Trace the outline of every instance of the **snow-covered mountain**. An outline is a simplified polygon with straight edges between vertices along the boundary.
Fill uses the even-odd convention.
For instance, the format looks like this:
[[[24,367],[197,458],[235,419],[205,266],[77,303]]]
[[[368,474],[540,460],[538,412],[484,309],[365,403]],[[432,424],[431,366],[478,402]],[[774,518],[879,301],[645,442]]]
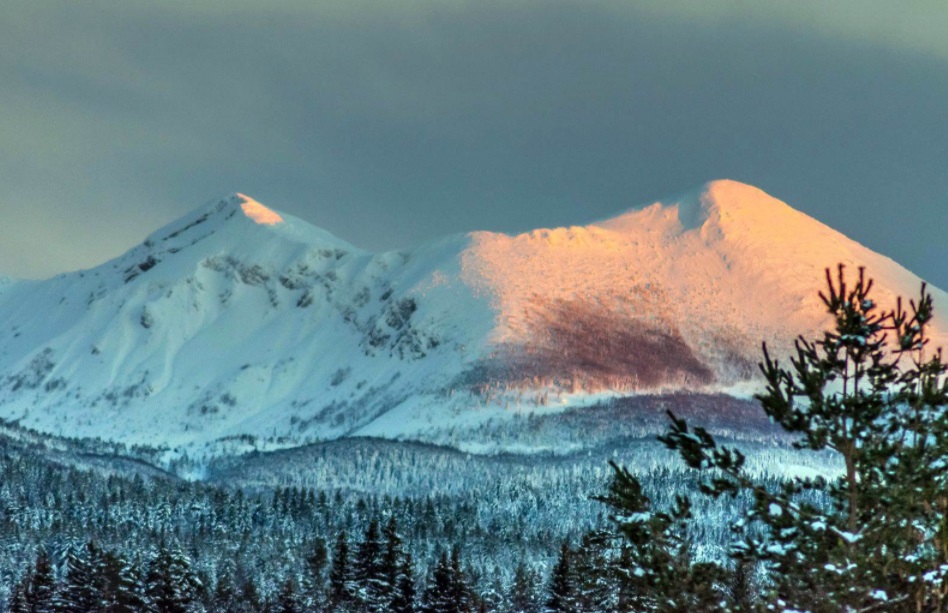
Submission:
[[[446,442],[459,432],[501,424],[525,413],[548,412],[588,405],[608,397],[674,391],[744,395],[754,387],[761,340],[786,352],[797,333],[811,334],[827,324],[818,296],[827,265],[866,266],[883,305],[898,295],[916,296],[920,282],[912,273],[753,187],[730,181],[716,181],[689,193],[586,226],[534,231],[516,236],[482,232],[452,236],[410,250],[377,254],[365,252],[303,221],[271,210],[240,193],[210,204],[152,234],[142,245],[99,267],[40,281],[0,280],[0,417],[49,433],[191,449],[209,445],[220,453],[253,440],[280,446],[358,435]],[[948,327],[943,317],[936,322],[936,344],[946,344]],[[948,295],[935,289],[936,308],[948,308]]]

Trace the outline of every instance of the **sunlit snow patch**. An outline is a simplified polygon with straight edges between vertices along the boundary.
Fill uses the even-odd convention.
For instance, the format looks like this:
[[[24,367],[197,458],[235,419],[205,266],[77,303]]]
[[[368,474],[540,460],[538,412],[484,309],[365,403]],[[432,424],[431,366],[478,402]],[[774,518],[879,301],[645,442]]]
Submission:
[[[256,223],[263,225],[272,225],[284,222],[282,217],[277,213],[243,194],[236,194],[243,200],[241,207],[245,215]]]

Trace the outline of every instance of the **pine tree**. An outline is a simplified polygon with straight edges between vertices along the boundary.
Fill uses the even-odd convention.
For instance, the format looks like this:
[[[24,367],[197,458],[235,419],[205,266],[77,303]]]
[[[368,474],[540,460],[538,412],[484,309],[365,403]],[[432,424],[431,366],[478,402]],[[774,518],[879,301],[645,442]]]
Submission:
[[[239,609],[238,604],[239,600],[239,593],[232,574],[228,572],[221,572],[218,575],[213,595],[213,602],[220,611],[228,613],[236,613]]]
[[[403,540],[399,534],[396,520],[393,514],[386,524],[382,536],[384,543],[380,563],[380,573],[383,583],[380,596],[382,601],[389,605],[393,600],[398,590],[404,568],[403,563],[405,555],[403,548]]]
[[[413,563],[411,553],[406,553],[400,562],[395,584],[393,597],[391,603],[391,611],[394,613],[414,613],[415,609],[416,591],[414,579]]]
[[[30,588],[30,573],[26,573],[13,587],[9,602],[9,609],[10,613],[30,613],[30,604],[29,600]]]
[[[454,597],[454,579],[447,553],[442,552],[435,566],[424,595],[422,611],[426,613],[457,613],[459,609]]]
[[[474,611],[479,608],[479,604],[462,568],[460,549],[456,544],[452,549],[451,558],[452,600],[457,605],[457,611]]]
[[[243,581],[241,587],[237,610],[243,613],[255,612],[264,610],[263,601],[256,582],[251,576],[247,576]]]
[[[454,547],[450,557],[445,553],[441,554],[436,564],[424,596],[422,610],[426,613],[466,613],[478,609],[461,567],[459,548]]]
[[[102,556],[100,568],[102,592],[101,605],[106,613],[133,613],[137,611],[141,611],[145,608],[144,591],[138,572],[122,553],[106,552]]]
[[[677,495],[674,507],[666,512],[653,509],[650,498],[643,492],[640,481],[625,468],[609,462],[615,471],[607,495],[596,498],[613,509],[612,519],[623,541],[621,552],[614,564],[614,575],[618,581],[617,591],[620,609],[668,612],[711,611],[726,610],[725,595],[721,587],[725,571],[715,562],[695,562],[691,529],[691,502],[687,496]]]
[[[84,613],[98,608],[103,596],[102,557],[102,553],[93,541],[89,541],[86,545],[77,549],[70,549],[67,555],[64,583],[55,598],[55,611],[62,613]]]
[[[510,587],[508,598],[509,605],[508,608],[511,613],[535,613],[539,608],[536,601],[537,577],[529,571],[523,562],[519,563],[514,572],[513,582]]]
[[[744,456],[737,450],[719,445],[705,429],[693,428],[671,414],[672,424],[661,440],[695,469],[715,471],[701,488],[714,497],[748,491],[755,501],[742,526],[754,526],[762,536],[744,532],[734,550],[735,558],[762,563],[771,578],[764,597],[776,606],[817,612],[849,610],[938,611],[948,606],[948,493],[948,382],[941,350],[928,353],[926,330],[933,317],[933,299],[923,283],[919,299],[904,307],[901,298],[890,311],[881,311],[871,297],[872,282],[861,272],[851,287],[840,265],[835,282],[827,269],[827,290],[819,294],[835,325],[816,340],[798,339],[789,370],[770,356],[765,344],[762,369],[768,388],[758,397],[766,414],[785,430],[798,436],[796,447],[814,451],[829,450],[839,456],[845,470],[839,478],[795,478],[771,489],[744,469]]]
[[[28,590],[25,595],[25,600],[30,613],[53,613],[55,609],[55,591],[56,585],[51,560],[44,547],[39,549],[31,577],[28,583]]]
[[[564,541],[561,546],[558,560],[552,572],[549,589],[549,597],[546,604],[545,613],[567,613],[575,610],[575,589],[573,571],[571,564],[572,554],[568,542]]]
[[[169,549],[162,546],[151,562],[145,579],[146,595],[150,605],[165,613],[186,613],[199,598],[201,585],[192,570],[190,560],[177,548]]]
[[[382,563],[383,552],[379,532],[378,520],[372,519],[369,523],[362,541],[358,544],[353,564],[352,573],[355,589],[355,598],[358,610],[370,613],[387,611],[390,600],[390,592],[388,588],[386,573]]]
[[[302,613],[303,609],[299,599],[296,583],[292,578],[288,578],[284,583],[277,600],[275,609],[277,613]]]
[[[322,538],[316,538],[309,553],[305,558],[306,570],[302,588],[304,604],[309,608],[314,610],[322,606],[324,598],[325,583],[326,579],[325,575],[328,562],[328,554],[325,542]]]
[[[618,609],[618,596],[612,588],[610,573],[612,565],[607,555],[609,537],[604,532],[588,532],[583,538],[579,547],[572,555],[572,572],[575,589],[575,604],[577,610],[586,612],[613,611]]]
[[[344,610],[352,601],[354,596],[353,592],[352,571],[350,564],[348,538],[345,531],[340,531],[335,542],[329,575],[329,604],[331,610]]]

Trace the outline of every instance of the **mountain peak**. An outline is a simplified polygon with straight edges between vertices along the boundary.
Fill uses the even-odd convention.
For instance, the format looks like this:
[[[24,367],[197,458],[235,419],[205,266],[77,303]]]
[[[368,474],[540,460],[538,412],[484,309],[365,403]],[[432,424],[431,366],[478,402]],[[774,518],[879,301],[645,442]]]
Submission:
[[[714,200],[723,199],[731,201],[773,201],[775,198],[756,186],[738,181],[729,179],[719,179],[706,182],[700,189],[700,192],[708,198]]]
[[[263,241],[278,237],[296,243],[308,243],[331,246],[351,250],[355,248],[326,231],[307,222],[274,210],[240,192],[235,192],[223,197],[213,200],[175,220],[150,235],[146,241],[146,245],[162,245],[174,250],[179,250],[215,235],[221,240],[228,236],[231,243],[235,245],[251,241],[258,245]],[[261,234],[262,228],[268,231]]]
[[[722,179],[708,182],[676,197],[663,199],[645,207],[636,207],[616,216],[593,225],[621,233],[647,231],[673,235],[706,228],[709,224],[720,228],[727,226],[748,226],[756,224],[771,226],[789,217],[794,218],[802,216],[799,212],[755,186],[732,180]]]
[[[256,223],[262,225],[273,225],[285,222],[283,217],[278,213],[270,209],[253,199],[241,193],[237,192],[230,199],[239,201],[243,214]]]
[[[706,209],[725,216],[729,221],[752,220],[765,220],[775,221],[782,218],[805,216],[803,214],[777,198],[754,186],[733,180],[717,180],[706,183],[702,188],[700,194],[700,201]]]

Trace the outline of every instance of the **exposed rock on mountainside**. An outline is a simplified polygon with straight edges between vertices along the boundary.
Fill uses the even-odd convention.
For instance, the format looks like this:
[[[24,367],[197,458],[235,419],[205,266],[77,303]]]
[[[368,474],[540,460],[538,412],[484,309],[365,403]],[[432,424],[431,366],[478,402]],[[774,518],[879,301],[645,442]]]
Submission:
[[[897,295],[915,296],[920,280],[903,268],[751,186],[719,180],[687,194],[586,226],[535,231],[515,236],[482,232],[449,237],[407,251],[373,254],[358,249],[324,231],[237,194],[204,207],[152,234],[140,246],[102,266],[41,281],[0,281],[0,417],[52,433],[197,449],[207,444],[213,453],[240,449],[248,441],[283,447],[354,434],[450,443],[471,438],[462,434],[530,412],[584,406],[612,396],[675,391],[745,395],[753,388],[761,340],[785,353],[798,333],[823,329],[826,319],[816,294],[827,265],[867,266],[883,304]],[[936,344],[945,344],[944,319],[936,322]],[[936,304],[948,306],[945,293],[935,290]]]

